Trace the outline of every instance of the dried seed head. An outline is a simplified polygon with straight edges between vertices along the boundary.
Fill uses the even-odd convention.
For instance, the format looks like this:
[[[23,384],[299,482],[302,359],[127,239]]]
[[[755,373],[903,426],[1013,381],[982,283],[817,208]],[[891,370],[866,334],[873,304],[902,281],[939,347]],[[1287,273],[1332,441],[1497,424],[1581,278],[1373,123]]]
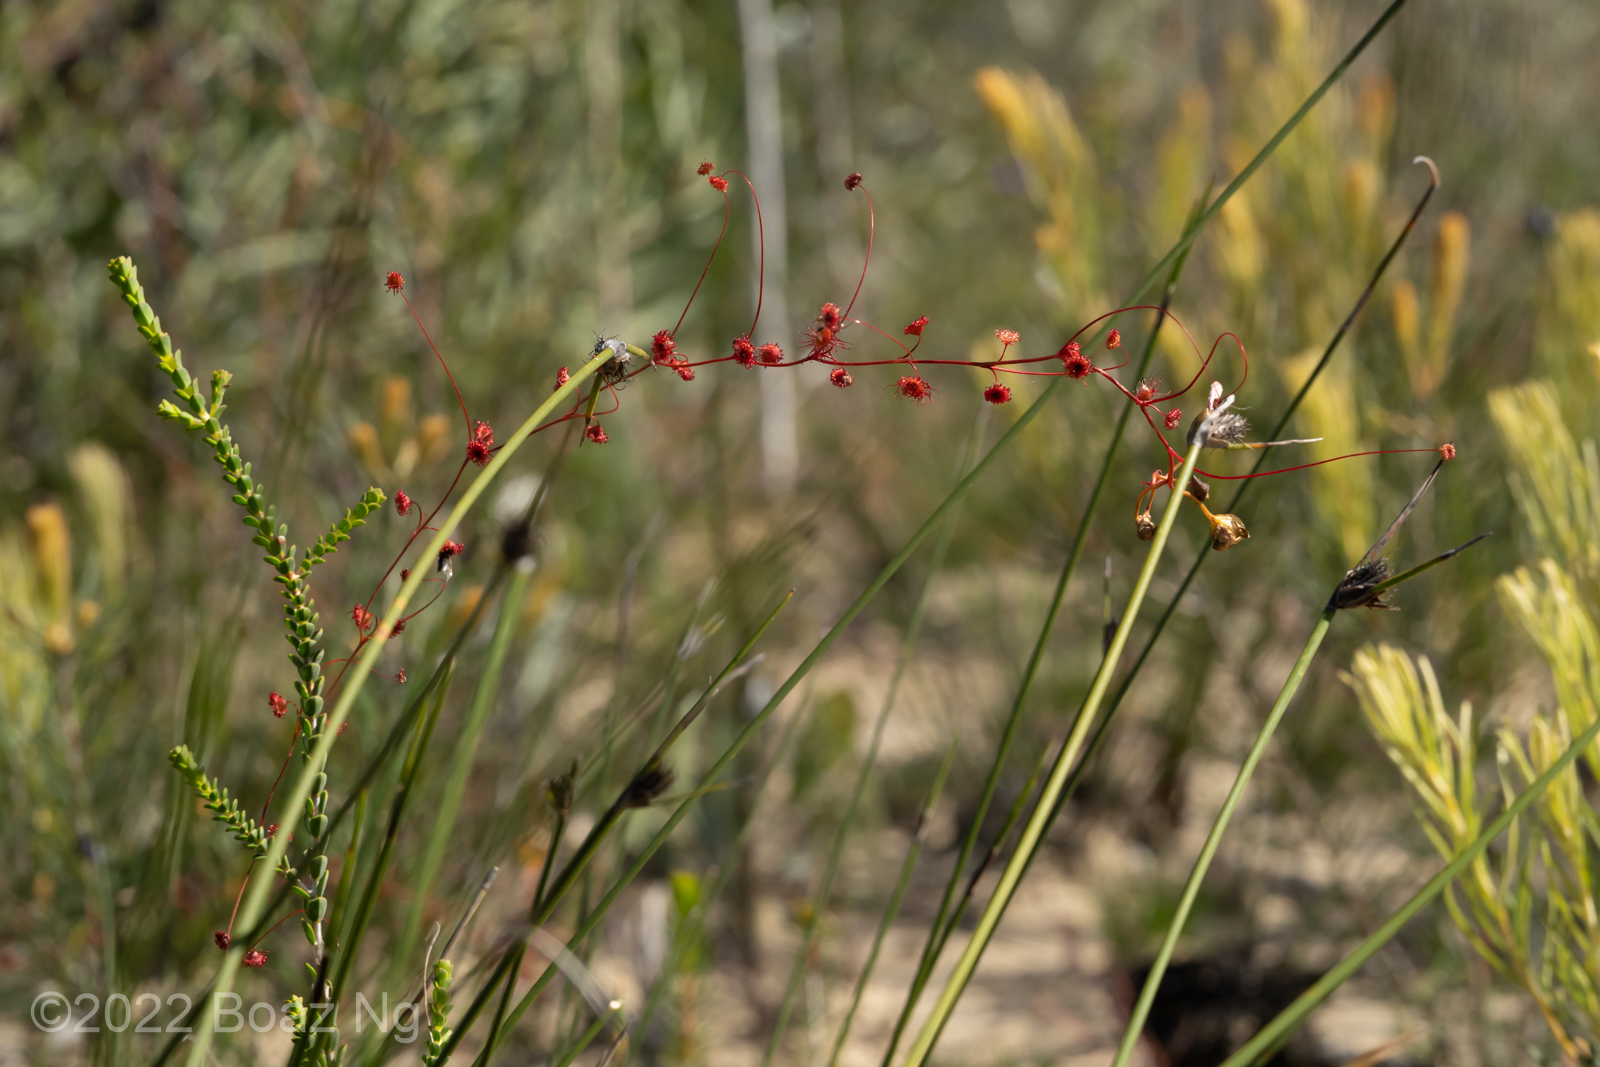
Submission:
[[[991,404],[1000,405],[1009,402],[1012,398],[1012,393],[1008,386],[996,382],[983,391],[983,398]]]
[[[660,797],[671,785],[675,778],[674,772],[652,761],[635,778],[625,790],[621,803],[622,808],[639,808],[646,807]]]
[[[1376,610],[1395,610],[1385,598],[1386,591],[1380,591],[1376,588],[1391,577],[1393,572],[1388,560],[1382,557],[1373,557],[1362,560],[1344,576],[1334,594],[1333,603],[1337,609],[1345,610],[1364,607]]]
[[[226,952],[231,944],[231,934],[226,931],[219,930],[214,933],[214,941],[219,950]]]
[[[1188,484],[1188,493],[1195,501],[1203,503],[1210,498],[1211,486],[1199,477],[1192,475]]]
[[[1140,541],[1148,541],[1153,540],[1158,526],[1148,510],[1136,516],[1136,533]]]
[[[715,169],[713,164],[709,161],[704,161],[697,169],[697,173],[701,176],[708,176]]]
[[[1212,544],[1215,551],[1223,551],[1250,537],[1249,532],[1240,518],[1232,514],[1225,513],[1210,516]]]
[[[843,184],[847,190],[852,191],[860,187],[863,181],[863,176],[858,172],[854,172],[847,176]]]
[[[830,372],[829,377],[830,382],[835,386],[842,389],[850,387],[853,383],[853,379],[846,368],[842,367],[838,367]]]
[[[626,344],[619,339],[598,337],[593,351],[596,356],[609,349],[611,355],[600,367],[598,373],[602,380],[609,386],[622,386],[628,381],[628,370],[632,357]]]
[[[571,812],[574,800],[577,765],[575,761],[570,769],[561,775],[550,779],[547,784],[547,796],[553,809],[558,815],[565,816]]]
[[[930,320],[927,316],[921,316],[903,328],[903,334],[920,337]]]

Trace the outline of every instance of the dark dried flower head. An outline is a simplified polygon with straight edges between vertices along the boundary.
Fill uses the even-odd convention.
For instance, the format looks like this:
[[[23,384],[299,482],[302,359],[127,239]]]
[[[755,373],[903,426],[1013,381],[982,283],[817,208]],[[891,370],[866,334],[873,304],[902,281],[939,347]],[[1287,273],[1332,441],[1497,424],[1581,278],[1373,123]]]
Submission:
[[[448,539],[439,552],[436,563],[437,572],[445,574],[447,580],[453,572],[453,558],[464,551],[464,545]]]
[[[842,389],[850,387],[853,383],[853,378],[845,367],[838,367],[830,372],[829,377],[830,382],[835,386]]]
[[[243,967],[250,968],[260,968],[264,966],[268,959],[268,955],[266,951],[257,949],[251,949],[245,953],[241,962]]]
[[[1075,341],[1066,343],[1056,356],[1062,360],[1064,372],[1071,378],[1078,380],[1084,379],[1093,369],[1093,363],[1081,352],[1081,346]]]
[[[570,813],[573,807],[577,766],[575,761],[571,768],[561,775],[550,779],[547,784],[547,796],[554,811],[558,814],[564,816]]]
[[[1210,516],[1212,544],[1215,551],[1223,551],[1250,537],[1249,532],[1240,518],[1232,514],[1225,513]]]
[[[675,778],[674,772],[652,761],[637,775],[624,792],[621,802],[622,808],[639,808],[646,807],[660,797],[672,784]]]
[[[669,362],[675,359],[676,348],[675,341],[668,331],[664,329],[653,335],[651,345],[653,360],[658,363]]]
[[[919,375],[901,376],[897,384],[896,389],[901,396],[923,405],[931,401],[933,391],[931,385]]]
[[[214,941],[219,950],[226,952],[231,944],[231,934],[226,931],[219,930],[214,933]]]
[[[1148,510],[1136,517],[1136,533],[1140,541],[1152,541],[1157,531],[1157,524]]]
[[[920,337],[930,320],[927,316],[921,316],[903,328],[903,334]]]
[[[386,290],[392,294],[402,292],[404,287],[405,281],[401,273],[397,271],[387,272],[385,286]]]
[[[397,490],[394,501],[397,514],[403,516],[407,515],[410,511],[413,503],[412,500],[406,492],[402,490]]]
[[[715,169],[713,164],[709,161],[704,161],[697,169],[697,173],[701,176],[708,176]]]
[[[601,352],[609,350],[611,354],[600,367],[598,373],[606,385],[617,387],[625,385],[628,379],[628,372],[632,357],[625,343],[615,338],[602,338],[597,338],[594,354],[598,356]]]
[[[609,439],[602,426],[597,423],[588,427],[585,432],[586,438],[590,441],[596,444],[603,444],[607,443]]]
[[[1012,393],[1008,386],[999,383],[995,383],[986,388],[982,394],[984,399],[992,404],[999,405],[1007,403],[1012,399]]]
[[[1192,475],[1188,484],[1187,492],[1195,501],[1203,503],[1210,498],[1211,486],[1199,477]]]
[[[777,343],[767,343],[757,348],[757,355],[759,362],[765,365],[774,365],[781,364],[784,360],[784,352]]]
[[[1332,598],[1336,609],[1345,610],[1364,607],[1376,610],[1395,610],[1385,598],[1386,591],[1380,591],[1376,588],[1393,576],[1393,570],[1387,559],[1382,557],[1370,557],[1362,560],[1343,577]]]
[[[845,189],[853,191],[861,186],[863,179],[862,173],[854,172],[847,176],[844,182]]]
[[[1187,435],[1187,442],[1192,445],[1200,435],[1203,427],[1205,431],[1204,448],[1226,448],[1234,444],[1242,443],[1249,426],[1247,421],[1241,416],[1228,410],[1234,400],[1233,396],[1224,397],[1221,383],[1214,382],[1209,391],[1205,408],[1192,420]]]
[[[269,707],[276,718],[281,719],[285,717],[289,706],[287,701],[278,691],[274,691],[269,694],[268,701]]]
[[[400,570],[400,579],[403,584],[409,577],[411,572],[409,568]]]

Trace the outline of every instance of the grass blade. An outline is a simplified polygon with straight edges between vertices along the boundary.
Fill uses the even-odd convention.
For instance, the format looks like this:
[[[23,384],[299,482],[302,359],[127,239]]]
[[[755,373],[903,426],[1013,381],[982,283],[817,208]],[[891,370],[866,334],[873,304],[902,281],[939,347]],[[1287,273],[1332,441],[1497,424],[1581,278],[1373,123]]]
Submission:
[[[1120,623],[1095,678],[1076,725],[1059,755],[1016,849],[950,978],[908,1053],[905,1067],[919,1067],[926,1061],[997,926],[1037,843],[1041,840],[1056,801],[1081,750],[1090,725],[1110,683],[1110,677],[1125,646],[1183,502],[1183,495],[1199,456],[1205,436],[1204,424],[1174,481],[1168,503]]]

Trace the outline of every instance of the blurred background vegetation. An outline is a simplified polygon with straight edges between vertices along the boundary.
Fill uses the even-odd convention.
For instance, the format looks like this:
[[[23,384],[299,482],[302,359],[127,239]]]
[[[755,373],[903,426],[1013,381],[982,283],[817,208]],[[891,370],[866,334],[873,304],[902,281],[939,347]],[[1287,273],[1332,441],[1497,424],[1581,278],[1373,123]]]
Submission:
[[[39,989],[193,991],[208,978],[242,865],[164,761],[183,742],[250,807],[262,802],[289,742],[265,695],[289,687],[272,590],[202,449],[153,416],[165,384],[104,277],[107,257],[127,252],[195,374],[229,368],[233,432],[303,542],[371,484],[436,500],[457,464],[454,396],[383,272],[398,269],[475,415],[508,432],[604,332],[639,343],[675,321],[719,226],[719,200],[693,173],[704,158],[768,176],[769,241],[782,218],[781,307],[762,329],[788,346],[822,300],[847,301],[866,245],[865,215],[841,179],[862,171],[878,208],[877,246],[857,313],[889,329],[926,313],[926,355],[991,355],[996,327],[1021,331],[1023,355],[1044,355],[1123,292],[1171,244],[1208,180],[1232,178],[1382,7],[1289,0],[950,3],[814,0],[403,0],[242,3],[69,0],[0,5],[0,912],[0,1062],[71,1062],[89,1048],[35,1033],[25,1007]],[[1341,619],[1222,854],[1183,953],[1197,967],[1224,960],[1241,983],[1320,969],[1432,869],[1431,846],[1337,672],[1376,639],[1418,654],[1492,728],[1524,725],[1559,697],[1542,660],[1496,599],[1495,579],[1540,559],[1551,532],[1527,529],[1514,503],[1509,447],[1537,456],[1550,425],[1490,413],[1492,391],[1540,378],[1574,449],[1600,428],[1600,10],[1580,0],[1416,0],[1196,244],[1173,307],[1198,338],[1235,330],[1253,358],[1241,401],[1258,424],[1276,421],[1427,183],[1419,152],[1443,171],[1440,194],[1290,429],[1323,455],[1454,442],[1461,452],[1404,531],[1396,558],[1413,562],[1491,529],[1489,541],[1396,596],[1400,612]],[[612,443],[575,452],[553,493],[504,674],[445,855],[425,858],[430,818],[406,827],[366,945],[369,986],[414,973],[422,924],[451,921],[491,864],[503,869],[475,934],[484,949],[527,899],[550,836],[545,779],[584,759],[575,820],[605,804],[625,773],[606,740],[675,669],[695,681],[718,666],[792,584],[799,594],[766,640],[767,661],[722,698],[674,759],[689,781],[947,491],[976,418],[988,441],[1040,390],[1012,383],[1022,402],[987,411],[973,373],[932,367],[933,404],[908,405],[872,370],[839,393],[814,368],[774,375],[721,364],[686,384],[658,371],[638,380],[606,423]],[[901,924],[919,930],[981,777],[1118,410],[1107,388],[1068,388],[964,504],[830,916],[805,913],[904,628],[928,571],[926,553],[892,583],[742,764],[735,788],[708,797],[613,921],[590,964],[637,1006],[656,988],[665,1007],[632,1050],[652,1061],[749,1063],[764,1045],[802,922],[825,923],[786,1060],[825,1063],[838,1010],[948,741],[963,741]],[[1259,483],[1243,515],[1254,536],[1200,575],[1055,837],[1050,867],[1085,919],[1061,933],[1070,964],[1043,967],[974,1022],[1013,1036],[940,1046],[953,1061],[1065,1057],[1108,1047],[1110,1006],[1147,956],[1226,782],[1328,590],[1417,486],[1427,456],[1354,460]],[[1439,912],[1417,922],[1362,988],[1392,1032],[1427,1023],[1408,1055],[1470,1065],[1532,1058],[1547,1040]],[[1126,509],[1159,456],[1146,434],[1131,433],[1031,701],[1012,794],[1038,746],[1062,735],[1100,656],[1102,557],[1120,601],[1143,554]],[[537,439],[493,506],[473,519],[450,593],[383,660],[420,674],[468,616],[496,559],[497,524],[528,498],[555,440]],[[746,205],[737,199],[729,240],[678,340],[694,359],[723,354],[751,312],[753,258]],[[386,512],[317,575],[324,620],[368,595],[409,527]],[[383,740],[405,692],[374,679],[333,759],[334,796]],[[300,941],[287,926],[245,990],[276,1001],[301,988]],[[471,692],[455,686],[420,790],[435,810]],[[574,1025],[572,1006],[531,1017],[516,1037],[525,1057],[547,1055]],[[1153,594],[1163,604],[1207,531],[1183,519]],[[876,1063],[886,1022],[862,1018],[843,1063]],[[1187,380],[1197,360],[1165,330],[1157,358],[1168,381]],[[711,869],[734,872],[708,923],[689,922]],[[364,836],[380,837],[397,768],[373,786]],[[1594,597],[1593,540],[1565,549],[1582,595]],[[219,1050],[227,1063],[262,1057],[248,1031]],[[488,625],[468,643],[466,677],[487,654]],[[640,813],[602,870],[658,818]],[[1336,1063],[1334,1038],[1295,1054]],[[129,1034],[116,1058],[148,1054]],[[765,136],[779,156],[748,160]]]

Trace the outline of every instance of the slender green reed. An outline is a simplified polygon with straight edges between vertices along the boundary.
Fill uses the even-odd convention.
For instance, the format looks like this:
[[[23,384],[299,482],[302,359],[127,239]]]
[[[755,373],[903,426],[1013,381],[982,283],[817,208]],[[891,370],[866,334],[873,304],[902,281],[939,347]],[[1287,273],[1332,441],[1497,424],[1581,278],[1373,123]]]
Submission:
[[[952,512],[936,539],[928,570],[905,630],[885,695],[875,720],[867,751],[863,757],[850,798],[840,822],[825,869],[812,900],[810,911],[812,919],[804,928],[791,970],[789,982],[764,1054],[763,1067],[769,1067],[781,1043],[797,996],[801,988],[810,952],[821,928],[821,918],[829,905],[832,890],[859,807],[876,764],[881,742],[905,672],[909,665],[923,623],[928,596],[934,580],[943,568],[953,534],[957,513]],[[979,446],[990,409],[984,404],[978,410],[971,433],[958,461],[956,474],[959,481]]]
[[[1329,995],[1352,976],[1451,883],[1501,835],[1600,734],[1600,719],[1577,737],[1561,756],[1510,803],[1503,812],[1465,849],[1435,874],[1417,893],[1386,919],[1382,925],[1225,1061],[1220,1067],[1250,1067],[1269,1058]]]
[[[1184,494],[1205,441],[1207,426],[1202,424],[1172,485],[1169,500],[1121,620],[1092,685],[1077,723],[1063,746],[1016,849],[955,968],[907,1055],[906,1067],[918,1067],[925,1062],[975,968],[1017,886],[1034,846],[1041,840],[1052,809],[1079,754],[1098,706],[1110,685],[1110,678],[1130,633],[1181,508]]]
[[[494,704],[507,655],[521,616],[534,573],[530,561],[523,561],[530,565],[516,566],[506,589],[488,653],[478,677],[472,702],[457,736],[446,781],[438,798],[434,821],[421,863],[410,879],[413,897],[391,964],[404,971],[421,928],[423,910],[453,834],[480,739]]]
[[[310,795],[341,726],[370,674],[372,667],[394,626],[431,571],[429,565],[469,511],[537,427],[606,361],[610,353],[588,359],[511,434],[483,471],[465,489],[456,504],[438,526],[433,537],[416,556],[418,562],[379,621],[372,639],[353,665],[314,750],[304,764],[288,795],[292,799],[281,819],[279,832],[272,839],[266,859],[267,870],[275,870],[284,854],[303,805],[293,801]],[[202,1067],[206,1062],[213,1036],[213,1013],[203,1011],[198,1015],[187,1060],[188,1067]],[[250,886],[240,908],[239,925],[253,928],[263,911],[271,879],[261,878]],[[228,951],[212,985],[211,997],[231,991],[243,953],[242,942]],[[638,358],[649,358],[642,350],[633,349]]]
[[[873,973],[884,940],[898,915],[924,844],[927,825],[938,803],[958,749],[957,743],[952,741],[936,773],[925,800],[920,818],[901,868],[897,882],[882,914],[867,956],[857,980],[828,1061],[828,1067],[835,1067],[847,1039],[862,997]]]

